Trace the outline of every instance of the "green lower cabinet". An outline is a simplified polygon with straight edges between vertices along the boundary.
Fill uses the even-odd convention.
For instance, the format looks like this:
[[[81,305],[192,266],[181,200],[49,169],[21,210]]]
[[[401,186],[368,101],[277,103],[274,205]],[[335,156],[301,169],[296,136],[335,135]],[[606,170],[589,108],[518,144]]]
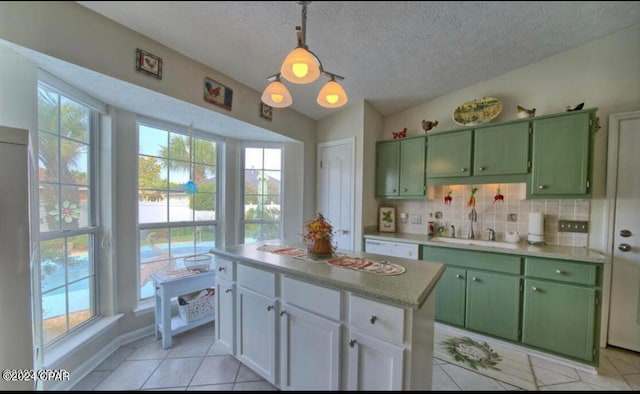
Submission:
[[[540,280],[525,279],[524,283],[523,324],[522,343],[592,363],[597,362],[598,347],[595,341],[596,329],[597,289]]]
[[[487,272],[467,270],[467,276],[466,295],[467,293],[465,324],[467,328],[514,341],[518,341],[520,309],[520,278],[512,276]]]
[[[435,317],[438,321],[458,326],[464,327],[465,319],[466,270],[451,266],[447,266],[436,286],[436,308]]]

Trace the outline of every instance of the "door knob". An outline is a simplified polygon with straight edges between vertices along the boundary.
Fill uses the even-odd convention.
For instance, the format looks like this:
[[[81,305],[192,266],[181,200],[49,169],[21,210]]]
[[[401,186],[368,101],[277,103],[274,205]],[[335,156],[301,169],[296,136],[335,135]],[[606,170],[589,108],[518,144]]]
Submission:
[[[624,229],[620,231],[620,236],[623,237],[630,237],[632,235],[631,231]]]
[[[630,245],[623,243],[618,246],[618,249],[624,252],[628,252],[632,249]]]

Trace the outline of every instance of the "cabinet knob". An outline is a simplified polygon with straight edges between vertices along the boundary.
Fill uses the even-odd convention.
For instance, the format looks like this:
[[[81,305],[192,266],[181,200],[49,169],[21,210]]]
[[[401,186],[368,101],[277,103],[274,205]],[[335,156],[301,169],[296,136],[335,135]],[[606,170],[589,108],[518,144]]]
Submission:
[[[459,278],[463,278],[464,277],[460,274],[456,274],[456,278],[461,279]]]
[[[460,172],[465,172],[466,170],[466,168],[461,168]]]
[[[557,269],[556,272],[558,274],[563,274],[563,271],[559,269]]]
[[[229,288],[225,290],[225,293],[229,293],[233,290],[230,288]]]
[[[286,310],[282,310],[279,314],[281,316],[285,315],[286,314],[287,314]]]
[[[538,291],[537,287],[533,286],[532,289],[532,291],[536,292],[537,291]]]
[[[409,189],[405,188],[404,187],[403,192],[407,192],[407,190]]]
[[[545,188],[545,185],[541,185],[537,187],[540,189],[541,190]]]
[[[632,249],[630,245],[625,243],[623,243],[619,245],[618,248],[620,251],[627,252],[631,251],[631,249]]]
[[[624,229],[620,231],[620,236],[623,237],[630,237],[632,234],[630,230]]]
[[[480,171],[482,171],[486,168],[484,167],[479,167],[478,170]]]
[[[349,339],[349,345],[352,349],[355,346],[356,342],[356,340],[355,339],[351,339],[350,341]]]
[[[369,320],[371,324],[375,324],[376,320],[378,319],[377,316],[373,315],[371,315]]]
[[[393,192],[396,192],[398,190],[394,189],[393,188]]]
[[[472,277],[472,279],[473,281],[477,281],[478,279],[476,277]]]
[[[219,267],[218,270],[220,272],[225,271],[225,267]]]
[[[270,305],[266,307],[267,311],[272,311],[270,310],[274,309],[274,306],[272,305]]]

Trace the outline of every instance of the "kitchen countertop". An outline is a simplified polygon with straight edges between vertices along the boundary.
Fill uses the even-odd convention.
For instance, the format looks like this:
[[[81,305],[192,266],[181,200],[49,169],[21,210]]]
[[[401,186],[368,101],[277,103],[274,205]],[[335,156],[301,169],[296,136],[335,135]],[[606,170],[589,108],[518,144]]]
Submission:
[[[312,261],[256,250],[263,245],[278,245],[296,247],[303,247],[299,245],[288,244],[281,240],[271,240],[247,244],[241,244],[211,249],[211,253],[221,258],[241,262],[256,267],[302,279],[327,287],[350,292],[354,294],[373,299],[389,304],[401,307],[419,309],[434,289],[445,268],[444,264],[384,256],[384,260],[400,265],[406,270],[403,274],[386,276],[334,266],[321,261]],[[381,255],[369,254],[364,252],[348,250],[337,250],[336,253],[343,253],[349,256],[368,258],[375,261],[380,259]]]
[[[373,232],[364,234],[364,238],[395,242],[401,242],[458,249],[477,250],[498,253],[513,254],[527,256],[551,258],[596,263],[610,263],[610,258],[602,253],[594,250],[583,247],[575,247],[552,245],[530,245],[525,241],[521,240],[514,249],[507,248],[476,245],[453,244],[431,240],[435,237],[422,234],[398,233],[386,233]]]

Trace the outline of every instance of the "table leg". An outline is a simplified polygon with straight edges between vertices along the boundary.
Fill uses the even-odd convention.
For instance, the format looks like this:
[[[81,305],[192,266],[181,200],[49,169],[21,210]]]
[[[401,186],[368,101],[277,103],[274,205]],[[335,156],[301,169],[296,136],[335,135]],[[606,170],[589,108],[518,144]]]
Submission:
[[[162,333],[162,345],[164,349],[171,347],[172,341],[171,334],[172,336],[171,319],[171,306],[169,294],[166,294],[164,286],[161,286],[160,291],[163,302],[161,304]]]

